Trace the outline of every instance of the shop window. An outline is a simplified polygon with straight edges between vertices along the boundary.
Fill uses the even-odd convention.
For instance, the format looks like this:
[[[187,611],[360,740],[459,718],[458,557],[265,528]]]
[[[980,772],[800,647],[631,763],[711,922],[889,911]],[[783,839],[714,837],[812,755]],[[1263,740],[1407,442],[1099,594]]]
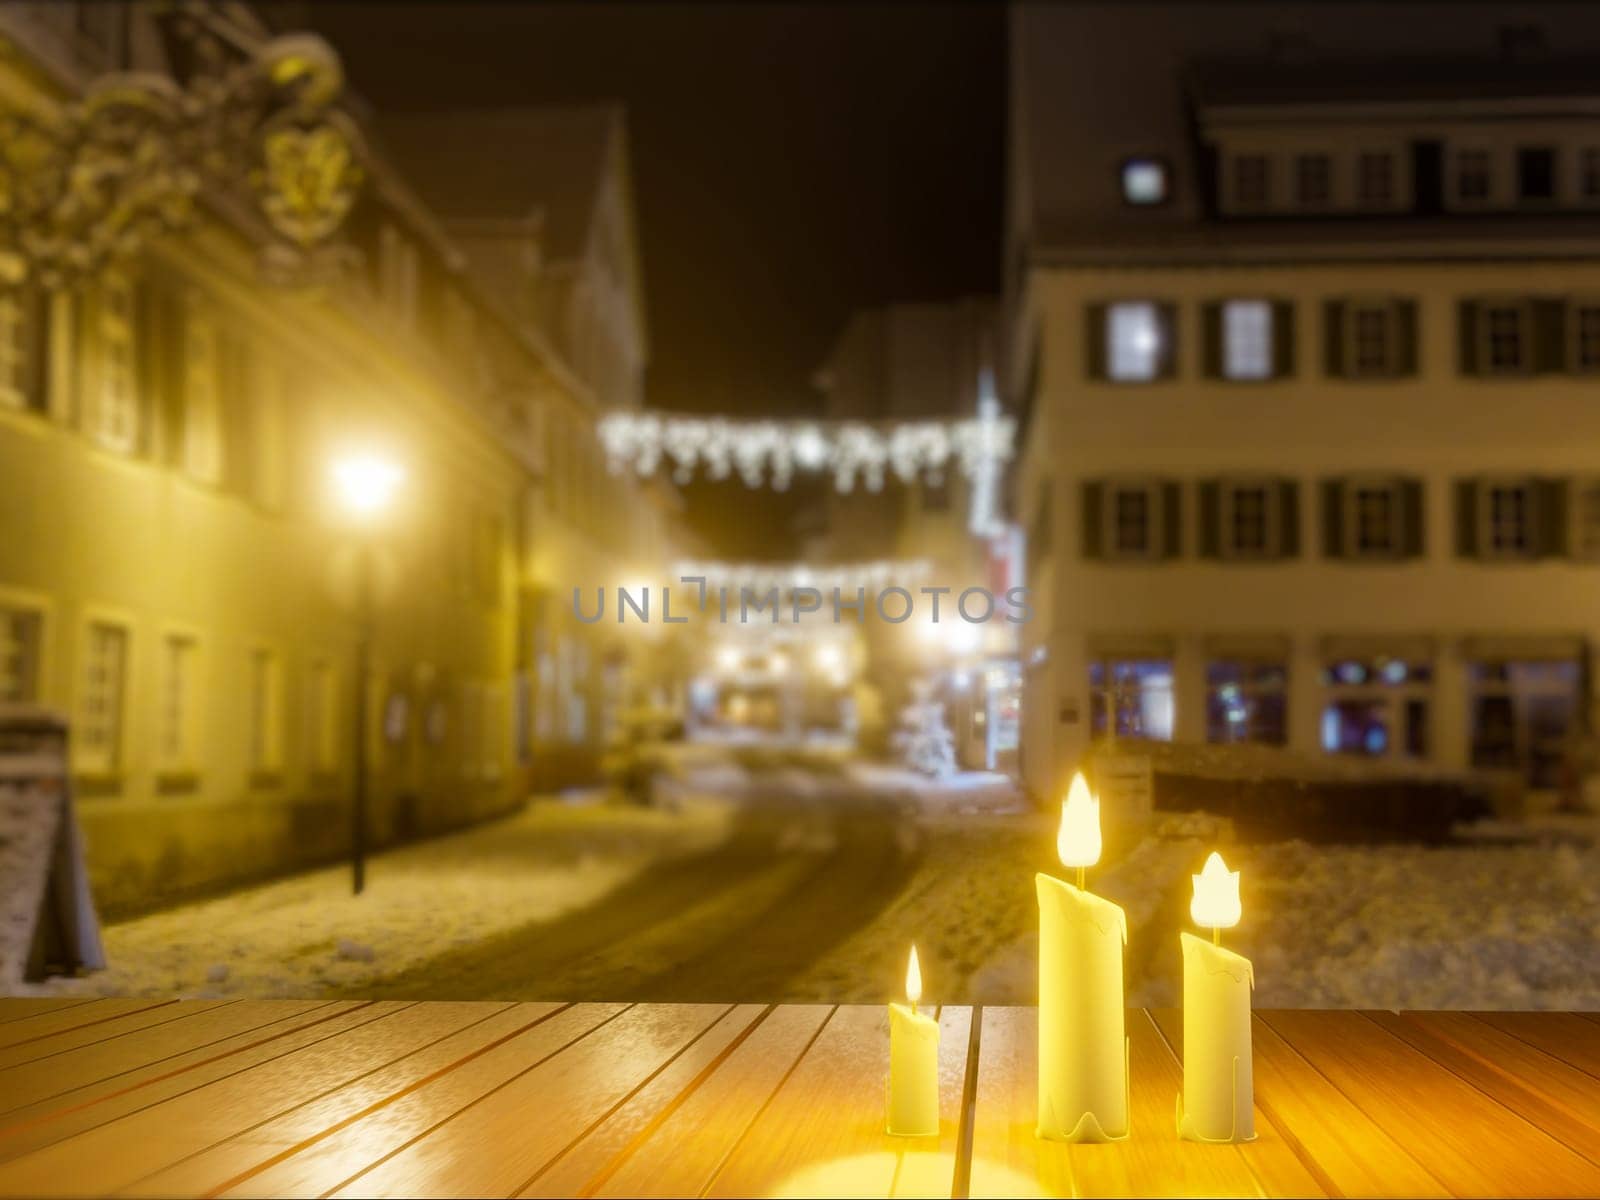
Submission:
[[[1214,743],[1252,742],[1281,746],[1287,741],[1287,670],[1282,662],[1222,660],[1208,663],[1206,670],[1207,696],[1207,741]]]
[[[1428,662],[1380,656],[1336,659],[1325,664],[1323,672],[1325,699],[1321,724],[1321,745],[1328,752],[1370,757],[1427,758],[1429,751],[1429,705],[1433,670]]]
[[[1167,659],[1106,659],[1092,662],[1089,667],[1090,710],[1091,734],[1102,737],[1111,731],[1120,736],[1169,741],[1173,735],[1174,706],[1172,662]]]

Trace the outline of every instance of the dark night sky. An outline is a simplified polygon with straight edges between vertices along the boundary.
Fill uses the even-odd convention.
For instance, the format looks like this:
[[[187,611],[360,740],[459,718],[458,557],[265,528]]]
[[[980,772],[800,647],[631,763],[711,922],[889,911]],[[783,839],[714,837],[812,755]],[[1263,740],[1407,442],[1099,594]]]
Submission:
[[[341,50],[353,86],[380,109],[399,110],[618,99],[627,105],[651,339],[647,402],[660,407],[731,413],[797,413],[815,404],[810,378],[854,308],[901,300],[932,300],[997,289],[1000,266],[1005,54],[1003,6],[882,4],[786,5],[363,3],[318,0],[300,10]],[[698,521],[730,555],[763,557],[793,501],[747,495],[741,483],[694,487],[690,498]],[[732,501],[742,513],[738,529],[715,519]]]

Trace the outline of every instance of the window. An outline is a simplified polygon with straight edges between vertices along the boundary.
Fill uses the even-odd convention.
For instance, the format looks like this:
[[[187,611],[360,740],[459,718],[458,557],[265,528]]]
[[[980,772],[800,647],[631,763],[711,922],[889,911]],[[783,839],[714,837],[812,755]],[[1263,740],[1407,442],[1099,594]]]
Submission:
[[[1264,154],[1242,154],[1233,159],[1233,185],[1235,206],[1242,209],[1258,209],[1266,207],[1269,201],[1269,161]]]
[[[1208,663],[1206,670],[1207,694],[1207,741],[1222,744],[1244,742],[1284,745],[1287,739],[1287,671],[1283,662],[1222,660]]]
[[[1163,334],[1158,307],[1152,302],[1124,302],[1110,305],[1106,327],[1108,372],[1111,379],[1119,381],[1149,381],[1158,377],[1163,359]]]
[[[99,385],[93,432],[100,443],[125,453],[135,448],[138,432],[138,413],[135,369],[132,288],[124,276],[114,273],[106,277],[99,293],[98,313],[99,355]]]
[[[222,442],[219,338],[215,323],[199,299],[190,299],[184,333],[183,456],[185,470],[194,477],[209,482],[219,482],[222,471]]]
[[[1160,525],[1161,517],[1159,484],[1151,483],[1111,483],[1105,486],[1108,502],[1105,515],[1107,523],[1105,541],[1110,557],[1131,558],[1156,557],[1161,547]]]
[[[1167,164],[1159,159],[1144,157],[1125,159],[1121,169],[1121,181],[1123,198],[1126,204],[1142,206],[1163,204],[1169,197],[1169,174]]]
[[[37,610],[9,604],[0,604],[0,703],[30,703],[39,701],[42,630],[42,614]]]
[[[1537,548],[1534,520],[1534,488],[1530,481],[1502,481],[1486,483],[1481,490],[1481,544],[1489,554],[1507,557],[1531,556]]]
[[[1354,557],[1387,557],[1399,555],[1402,545],[1401,516],[1402,501],[1399,488],[1391,482],[1356,482],[1349,489],[1349,525],[1348,552]]]
[[[1583,198],[1591,200],[1600,200],[1600,147],[1588,147],[1582,151],[1579,174],[1579,190]]]
[[[307,714],[312,770],[325,773],[332,772],[337,768],[340,731],[338,727],[337,678],[333,665],[326,660],[318,660],[311,665],[309,680]]]
[[[1395,352],[1394,311],[1390,304],[1360,303],[1351,306],[1349,317],[1349,341],[1348,360],[1351,374],[1359,376],[1380,376],[1394,374]]]
[[[1358,199],[1363,205],[1378,206],[1388,206],[1395,200],[1395,156],[1388,151],[1364,151],[1357,158],[1357,187]]]
[[[282,766],[281,723],[281,706],[282,702],[281,669],[277,654],[270,649],[258,648],[251,652],[249,663],[249,761],[251,769],[258,773],[274,772]]]
[[[1234,557],[1264,557],[1273,553],[1277,545],[1277,514],[1273,503],[1276,489],[1273,484],[1264,481],[1259,483],[1225,484],[1222,491],[1223,508],[1222,519],[1223,546],[1227,555]]]
[[[0,294],[0,404],[8,407],[21,408],[27,406],[29,335],[24,297],[20,289],[8,288]]]
[[[1269,378],[1273,373],[1274,348],[1272,303],[1262,300],[1238,300],[1226,302],[1223,307],[1223,354],[1224,372],[1227,378],[1246,380]]]
[[[97,773],[115,772],[120,760],[126,684],[129,634],[125,627],[109,622],[95,621],[90,623],[87,632],[81,720],[77,735],[78,756],[83,769]]]
[[[1581,719],[1584,673],[1578,659],[1533,657],[1520,660],[1497,657],[1468,663],[1467,681],[1470,708],[1469,759],[1472,767],[1520,771],[1529,787],[1543,790],[1560,788],[1570,765],[1570,735]]]
[[[1326,698],[1321,721],[1322,748],[1328,752],[1372,757],[1398,757],[1423,758],[1428,755],[1428,727],[1432,672],[1431,663],[1403,655],[1368,654],[1336,658],[1325,662],[1322,677]]]
[[[1455,179],[1457,200],[1470,203],[1480,203],[1488,201],[1491,195],[1491,161],[1489,152],[1485,150],[1460,150],[1455,155]]]
[[[1572,500],[1573,514],[1572,546],[1575,557],[1590,560],[1600,560],[1600,480],[1589,480],[1575,486]]]
[[[1570,310],[1570,340],[1571,352],[1570,369],[1576,372],[1591,372],[1600,371],[1600,302],[1579,302],[1573,304]]]
[[[1492,373],[1520,373],[1528,368],[1530,341],[1529,333],[1530,313],[1527,305],[1519,302],[1488,302],[1481,306],[1479,360],[1485,371]]]
[[[1298,204],[1307,207],[1323,207],[1330,203],[1332,174],[1330,157],[1326,154],[1300,154],[1296,159],[1296,193]]]
[[[197,715],[198,645],[195,637],[185,634],[168,634],[163,641],[162,651],[158,754],[161,765],[168,769],[193,767],[196,747],[195,724]]]
[[[1091,734],[1099,737],[1113,731],[1116,735],[1167,741],[1172,740],[1174,720],[1173,673],[1170,659],[1108,659],[1091,662],[1089,666],[1090,716]]]
[[[1518,185],[1520,198],[1525,201],[1545,201],[1554,199],[1556,190],[1556,152],[1550,148],[1522,147],[1517,151]]]

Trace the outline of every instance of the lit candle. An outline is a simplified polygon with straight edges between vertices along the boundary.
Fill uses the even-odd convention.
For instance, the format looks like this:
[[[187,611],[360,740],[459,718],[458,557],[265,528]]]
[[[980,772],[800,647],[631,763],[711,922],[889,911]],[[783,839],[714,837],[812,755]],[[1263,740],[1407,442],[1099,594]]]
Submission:
[[[921,976],[916,950],[914,945],[910,953],[906,982],[909,1005],[891,1004],[889,1008],[890,1028],[890,1069],[887,1131],[891,1134],[905,1136],[937,1136],[939,1131],[938,1051],[939,1027],[932,1017],[917,1013],[916,1006],[921,996]]]
[[[1238,871],[1229,872],[1219,854],[1213,852],[1193,880],[1192,917],[1196,924],[1213,930],[1210,941],[1185,932],[1180,934],[1184,965],[1184,1068],[1178,1134],[1189,1141],[1240,1142],[1254,1139],[1251,1019],[1252,962],[1220,945],[1220,929],[1235,926],[1241,918]]]
[[[1036,878],[1040,920],[1038,1099],[1037,1131],[1040,1137],[1068,1141],[1106,1141],[1124,1138],[1129,1133],[1128,1054],[1124,1020],[1123,949],[1127,938],[1124,910],[1084,889],[1084,869],[1098,861],[1101,849],[1098,799],[1092,796],[1081,773],[1074,777],[1063,809],[1057,849],[1063,865],[1077,868],[1077,886],[1040,872]]]

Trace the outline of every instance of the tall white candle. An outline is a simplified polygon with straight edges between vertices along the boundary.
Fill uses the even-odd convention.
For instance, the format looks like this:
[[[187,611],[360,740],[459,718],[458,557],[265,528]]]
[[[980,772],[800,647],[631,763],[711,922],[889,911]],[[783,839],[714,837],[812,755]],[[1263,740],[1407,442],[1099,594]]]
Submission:
[[[1193,877],[1195,893],[1190,910],[1196,922],[1213,928],[1213,939],[1204,939],[1185,932],[1180,934],[1184,966],[1184,1067],[1178,1131],[1183,1139],[1210,1142],[1240,1142],[1254,1139],[1251,1018],[1252,962],[1217,944],[1217,930],[1237,924],[1240,916],[1239,872],[1228,872],[1219,854],[1211,854],[1201,874]]]
[[[1037,1133],[1042,1138],[1070,1141],[1109,1141],[1129,1135],[1127,1056],[1124,1017],[1123,954],[1127,925],[1122,908],[1082,888],[1082,871],[1100,858],[1099,806],[1081,775],[1075,775],[1063,813],[1057,849],[1064,865],[1080,868],[1078,887],[1042,873],[1035,877],[1040,917],[1039,1029]]]
[[[933,1017],[915,1012],[921,993],[920,969],[914,945],[908,963],[907,986],[909,1005],[891,1004],[889,1008],[890,1028],[890,1069],[887,1127],[889,1134],[905,1136],[937,1136],[939,1131],[938,1051],[939,1047],[939,1028]]]

